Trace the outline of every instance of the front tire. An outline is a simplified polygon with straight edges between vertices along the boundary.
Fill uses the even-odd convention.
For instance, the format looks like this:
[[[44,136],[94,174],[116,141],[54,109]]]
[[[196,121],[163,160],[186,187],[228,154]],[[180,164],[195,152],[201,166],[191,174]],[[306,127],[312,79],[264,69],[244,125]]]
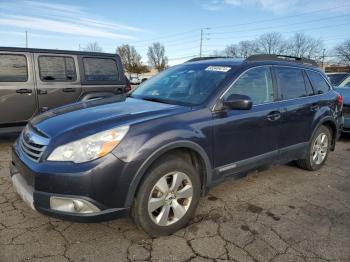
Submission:
[[[147,173],[144,180],[142,181],[132,208],[132,216],[138,227],[142,229],[151,236],[169,235],[186,226],[193,215],[200,199],[201,184],[198,172],[192,164],[178,156],[174,155],[169,155],[161,158],[155,162]]]
[[[311,171],[315,171],[321,168],[327,160],[330,149],[332,138],[331,132],[327,126],[321,125],[315,133],[311,140],[310,144],[308,148],[307,155],[305,159],[297,160],[297,164],[300,168]]]

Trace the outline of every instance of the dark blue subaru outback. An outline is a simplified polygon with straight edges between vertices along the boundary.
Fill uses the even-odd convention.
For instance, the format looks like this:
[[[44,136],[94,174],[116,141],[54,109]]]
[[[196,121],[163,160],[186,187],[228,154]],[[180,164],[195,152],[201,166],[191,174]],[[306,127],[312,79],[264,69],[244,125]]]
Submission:
[[[325,162],[329,152],[334,149],[341,125],[342,97],[333,90],[324,73],[313,65],[313,61],[289,57],[263,55],[250,57],[245,60],[225,59],[206,59],[185,63],[171,68],[145,82],[127,96],[118,99],[112,98],[77,103],[46,112],[32,119],[14,145],[11,172],[13,184],[17,191],[32,208],[50,216],[82,222],[102,221],[131,214],[137,225],[151,235],[168,235],[185,226],[194,213],[200,197],[212,186],[230,177],[239,176],[263,166],[294,161],[302,168],[309,170],[318,170]]]

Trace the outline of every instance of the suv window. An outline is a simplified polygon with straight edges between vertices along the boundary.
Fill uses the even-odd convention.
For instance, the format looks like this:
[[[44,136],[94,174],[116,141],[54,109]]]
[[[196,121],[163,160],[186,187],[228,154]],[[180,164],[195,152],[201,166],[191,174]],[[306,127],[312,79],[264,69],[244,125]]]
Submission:
[[[282,93],[282,97],[284,100],[303,97],[307,96],[306,88],[302,70],[297,68],[283,67],[275,67],[276,79],[277,77],[277,83],[280,88]]]
[[[77,76],[76,75],[74,59],[72,57],[54,56],[40,56],[38,60],[39,65],[40,79],[43,81],[57,82],[70,81],[75,81]]]
[[[23,55],[1,54],[0,55],[0,82],[26,82],[28,79],[28,70],[26,57]]]
[[[344,80],[343,81],[339,86],[340,87],[350,87],[350,76],[349,76]]]
[[[84,58],[83,61],[84,66],[85,78],[88,81],[114,81],[118,80],[118,72],[117,65],[114,59],[106,58]]]
[[[269,67],[258,67],[249,70],[239,77],[239,78],[225,95],[225,97],[229,97],[232,94],[240,94],[249,96],[252,99],[253,105],[262,104],[270,102],[274,100],[271,72]]]
[[[348,75],[343,73],[332,73],[327,75],[333,86],[338,86],[343,82],[346,77],[348,77]]]
[[[232,69],[232,66],[213,66],[206,64],[182,64],[184,65],[175,66],[158,74],[145,82],[137,88],[131,93],[131,97],[148,100],[150,100],[172,104],[184,105],[186,106],[199,105],[205,102],[229,75]]]
[[[315,94],[321,94],[325,93],[329,91],[329,86],[325,79],[324,79],[320,73],[314,71],[308,70],[307,69],[307,73],[310,79],[312,85],[315,91]]]

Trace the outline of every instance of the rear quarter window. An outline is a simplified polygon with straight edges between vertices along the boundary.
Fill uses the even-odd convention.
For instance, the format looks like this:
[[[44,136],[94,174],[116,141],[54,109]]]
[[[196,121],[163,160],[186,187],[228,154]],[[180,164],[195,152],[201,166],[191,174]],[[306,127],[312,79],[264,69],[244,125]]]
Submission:
[[[27,60],[25,56],[24,55],[4,54],[0,54],[0,82],[26,82],[28,79],[28,71]]]
[[[307,70],[307,73],[310,79],[310,80],[315,92],[315,94],[322,94],[328,92],[330,89],[330,87],[326,80],[324,79],[320,73],[315,71]]]
[[[298,98],[307,96],[306,88],[302,70],[297,68],[285,67],[275,67],[275,72],[277,80],[277,83],[280,88],[282,95],[282,99],[285,99],[283,100]]]
[[[119,77],[118,76],[118,68],[115,60],[110,58],[83,58],[83,62],[85,78],[86,81],[117,81]]]

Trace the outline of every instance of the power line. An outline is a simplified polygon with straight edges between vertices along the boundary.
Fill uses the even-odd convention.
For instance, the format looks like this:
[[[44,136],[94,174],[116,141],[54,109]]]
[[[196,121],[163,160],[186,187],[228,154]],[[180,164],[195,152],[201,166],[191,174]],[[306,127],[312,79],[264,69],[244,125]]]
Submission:
[[[257,28],[248,31],[257,31],[269,29],[274,28],[290,26],[303,24],[308,23],[318,22],[319,21],[332,19],[337,18],[350,16],[350,14],[347,14],[343,15],[335,16],[323,18],[310,20],[296,23],[281,25],[265,27]],[[211,35],[216,35],[223,34],[227,35],[228,34],[235,33],[246,32],[247,31],[246,29],[244,30],[229,31],[223,32],[211,33]]]
[[[212,29],[217,28],[233,27],[237,26],[248,25],[259,23],[272,22],[270,21],[282,20],[297,17],[315,13],[332,10],[341,8],[345,7],[350,6],[350,4],[345,4],[347,5],[336,6],[332,8],[328,8],[320,9],[313,11],[303,12],[298,14],[286,16],[278,18],[266,19],[261,20],[257,20],[250,22],[237,24],[229,25],[217,26],[213,26],[211,27]]]
[[[322,29],[327,28],[338,26],[340,26],[349,25],[350,23],[341,23],[343,24],[338,24],[326,26],[317,27],[313,28],[309,28],[301,30],[300,29],[296,30],[282,31],[279,32],[282,33],[286,34],[293,33],[303,31],[318,30]],[[212,40],[227,39],[227,37],[218,37],[214,38],[214,37],[210,39]],[[254,37],[254,35],[249,34],[250,35],[243,36],[245,35],[239,37],[245,38],[243,37]],[[257,34],[259,35],[255,35],[256,36],[260,36],[262,34]]]
[[[347,5],[334,6],[336,7],[320,9],[312,11],[304,12],[298,14],[292,15],[276,18],[269,19],[257,20],[250,22],[235,24],[230,25],[214,26],[210,26],[211,29],[220,28],[231,27],[247,25],[257,24],[269,22],[273,21],[284,20],[288,19],[302,16],[310,14],[318,13],[320,12],[333,10],[345,7],[350,6],[350,4],[345,4]],[[130,42],[137,43],[142,43],[147,42],[158,41],[161,39],[173,38],[178,36],[181,35],[185,35],[196,32],[202,28],[195,28],[193,29],[168,35],[158,37],[154,38],[136,41],[132,41]]]
[[[251,32],[277,28],[289,26],[298,25],[309,23],[317,22],[319,21],[333,19],[337,18],[350,16],[350,14],[344,14],[346,15],[335,16],[318,19],[315,19],[307,21],[290,24],[286,25],[272,26],[259,28],[248,30],[240,30],[221,32],[212,32],[205,34],[211,37],[209,38],[204,39],[206,40],[227,39],[227,36],[220,38],[221,37],[216,37],[213,35],[218,35],[225,34],[225,35],[242,32]],[[175,40],[169,41],[162,42],[166,47],[171,46],[178,46],[176,45],[181,44],[192,43],[196,41],[197,40],[193,40],[183,41],[183,39],[188,39],[188,37],[184,38],[178,39]],[[283,33],[286,33],[302,31],[306,31],[310,29],[297,29],[299,30],[288,31]],[[138,48],[144,48],[147,44],[143,45],[138,45],[134,47]],[[207,30],[212,30],[212,28],[204,28]],[[333,26],[334,25],[329,25],[331,26],[325,26],[325,28]],[[246,37],[250,37],[253,35],[249,34],[250,35]],[[261,34],[257,35],[260,36]]]

